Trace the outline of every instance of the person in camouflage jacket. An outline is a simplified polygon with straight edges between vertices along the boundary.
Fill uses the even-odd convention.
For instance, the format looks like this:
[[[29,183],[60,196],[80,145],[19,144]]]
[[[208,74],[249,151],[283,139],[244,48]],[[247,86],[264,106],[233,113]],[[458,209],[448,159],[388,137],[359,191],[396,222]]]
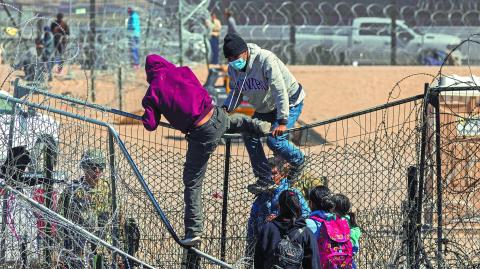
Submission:
[[[63,216],[96,235],[101,238],[106,238],[106,226],[111,213],[110,193],[110,189],[106,182],[100,179],[106,166],[106,161],[102,152],[98,150],[87,150],[83,155],[79,165],[83,171],[84,175],[70,184],[63,193],[61,204]],[[73,231],[64,229],[64,247],[69,253],[65,260],[69,269],[84,268],[101,268],[102,260],[101,256],[97,254],[97,248],[96,244],[90,243],[90,249],[85,254],[86,241],[85,237]],[[87,253],[90,254],[85,257]]]

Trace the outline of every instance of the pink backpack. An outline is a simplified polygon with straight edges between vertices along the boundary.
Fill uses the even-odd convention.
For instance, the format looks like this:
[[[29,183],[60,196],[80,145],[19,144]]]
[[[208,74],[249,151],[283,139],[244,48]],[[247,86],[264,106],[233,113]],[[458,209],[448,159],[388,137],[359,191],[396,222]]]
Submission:
[[[317,241],[318,247],[319,248],[320,264],[322,269],[352,269],[353,255],[352,244],[350,238],[350,229],[347,221],[337,216],[336,219],[326,220],[312,215],[310,218],[321,223],[320,232],[319,230],[320,235]]]

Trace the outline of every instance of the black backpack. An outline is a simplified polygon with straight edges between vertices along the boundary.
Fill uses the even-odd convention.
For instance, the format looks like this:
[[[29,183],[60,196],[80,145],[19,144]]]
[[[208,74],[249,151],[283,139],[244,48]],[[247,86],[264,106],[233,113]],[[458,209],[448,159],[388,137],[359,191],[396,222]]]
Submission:
[[[305,230],[307,228],[303,227],[303,228],[288,232],[284,235],[282,237],[275,250],[274,255],[274,263],[272,268],[277,269],[296,269],[302,267],[302,262],[304,255],[304,250],[303,246],[301,242],[297,242],[297,238],[299,238]]]

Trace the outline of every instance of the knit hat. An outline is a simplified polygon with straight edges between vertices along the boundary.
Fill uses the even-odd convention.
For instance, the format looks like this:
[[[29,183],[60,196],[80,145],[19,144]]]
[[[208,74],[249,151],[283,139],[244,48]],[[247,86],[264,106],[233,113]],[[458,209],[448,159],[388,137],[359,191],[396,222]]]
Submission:
[[[237,34],[233,33],[229,33],[225,36],[224,41],[223,50],[225,58],[233,57],[238,55],[247,50],[247,43]]]

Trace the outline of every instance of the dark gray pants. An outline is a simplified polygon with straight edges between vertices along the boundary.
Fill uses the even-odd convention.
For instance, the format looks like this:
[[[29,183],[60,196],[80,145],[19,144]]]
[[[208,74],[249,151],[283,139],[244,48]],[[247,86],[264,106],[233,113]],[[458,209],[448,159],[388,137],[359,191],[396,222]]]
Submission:
[[[185,209],[184,221],[185,227],[185,237],[191,237],[201,235],[203,228],[202,201],[201,195],[203,179],[207,168],[207,164],[211,154],[214,152],[222,136],[230,126],[230,121],[227,113],[221,108],[215,107],[214,112],[210,120],[206,123],[199,127],[194,128],[186,137],[188,144],[183,174],[183,180],[185,187],[184,195]]]
[[[185,187],[184,195],[185,209],[184,221],[185,227],[185,237],[201,236],[203,228],[202,201],[201,195],[202,193],[202,184],[207,168],[207,164],[211,154],[214,152],[223,134],[227,131],[237,133],[258,133],[261,128],[259,126],[263,123],[256,119],[253,119],[245,115],[237,114],[230,116],[221,108],[215,106],[214,112],[210,120],[202,126],[194,128],[186,137],[188,144],[183,174],[183,180]]]

